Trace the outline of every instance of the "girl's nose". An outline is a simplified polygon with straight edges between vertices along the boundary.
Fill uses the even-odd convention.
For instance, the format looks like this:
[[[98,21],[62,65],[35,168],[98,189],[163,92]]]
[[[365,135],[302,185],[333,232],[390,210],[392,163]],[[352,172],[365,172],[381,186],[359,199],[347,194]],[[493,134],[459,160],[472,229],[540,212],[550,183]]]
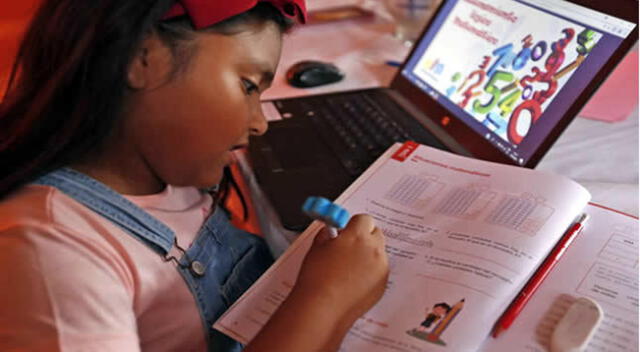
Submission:
[[[261,105],[259,105],[253,114],[251,119],[249,128],[252,135],[263,135],[267,131],[268,127],[268,123],[262,109]]]

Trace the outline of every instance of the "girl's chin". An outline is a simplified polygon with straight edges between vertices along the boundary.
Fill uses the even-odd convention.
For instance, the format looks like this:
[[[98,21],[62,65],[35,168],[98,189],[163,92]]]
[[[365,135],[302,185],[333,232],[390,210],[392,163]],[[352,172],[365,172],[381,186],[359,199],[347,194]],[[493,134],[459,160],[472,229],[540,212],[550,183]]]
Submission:
[[[210,188],[219,185],[223,178],[223,172],[221,168],[218,173],[217,171],[214,176],[207,180],[207,186],[204,187],[206,188]]]
[[[223,157],[218,160],[215,164],[201,171],[202,171],[198,186],[200,188],[205,188],[205,189],[213,187],[217,185],[222,181],[223,177],[224,168],[230,165],[233,160],[231,152],[226,152]]]
[[[195,187],[199,189],[209,189],[216,186],[221,182],[223,173],[223,168],[215,168],[215,170],[207,170],[203,171],[200,175],[189,184],[190,186]]]

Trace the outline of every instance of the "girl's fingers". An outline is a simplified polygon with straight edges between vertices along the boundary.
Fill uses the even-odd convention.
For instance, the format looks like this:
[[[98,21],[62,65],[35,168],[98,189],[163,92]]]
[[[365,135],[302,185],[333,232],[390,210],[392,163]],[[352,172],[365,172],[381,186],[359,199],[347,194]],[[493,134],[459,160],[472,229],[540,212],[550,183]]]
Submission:
[[[380,228],[376,227],[375,227],[372,233],[372,235],[373,235],[383,240],[385,239],[384,233],[383,232]]]
[[[314,241],[318,244],[322,244],[326,242],[327,241],[332,239],[330,232],[327,226],[324,226],[316,233]]]
[[[362,214],[355,214],[351,219],[346,228],[349,229],[354,228],[354,230],[359,229],[365,233],[372,233],[375,228],[375,223],[372,217],[368,215]]]

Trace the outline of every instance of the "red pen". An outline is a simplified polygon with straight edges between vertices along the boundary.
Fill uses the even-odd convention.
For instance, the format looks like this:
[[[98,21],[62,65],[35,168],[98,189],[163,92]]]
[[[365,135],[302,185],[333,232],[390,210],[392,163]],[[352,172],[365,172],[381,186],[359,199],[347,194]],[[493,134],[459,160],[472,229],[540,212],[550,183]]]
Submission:
[[[523,288],[519,294],[509,306],[497,322],[491,335],[496,339],[503,331],[507,330],[543,281],[557,263],[565,251],[583,228],[589,217],[587,214],[582,214],[577,221],[563,236]]]

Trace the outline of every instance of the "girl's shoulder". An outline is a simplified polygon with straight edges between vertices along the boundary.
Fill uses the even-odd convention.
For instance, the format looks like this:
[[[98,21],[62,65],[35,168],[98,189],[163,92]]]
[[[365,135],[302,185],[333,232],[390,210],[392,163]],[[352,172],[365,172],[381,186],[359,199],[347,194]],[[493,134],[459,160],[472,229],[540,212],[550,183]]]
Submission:
[[[10,258],[12,262],[33,263],[74,273],[81,277],[84,269],[77,269],[78,263],[85,263],[81,267],[91,267],[97,272],[108,273],[118,281],[128,283],[132,282],[134,268],[130,265],[132,253],[143,247],[115,225],[63,193],[54,187],[39,185],[27,185],[6,197],[0,201],[0,250],[6,258]],[[26,276],[42,275],[33,272],[26,266],[24,272]],[[0,260],[0,272],[6,269]]]
[[[20,226],[26,226],[35,224],[39,224],[51,221],[51,215],[52,203],[55,199],[56,188],[37,185],[26,185],[15,191],[0,199],[0,230],[11,227]]]
[[[63,193],[53,187],[41,185],[26,185],[0,200],[0,232],[6,229],[14,227],[36,227],[59,226],[74,228],[83,227],[80,225],[87,224],[88,219],[96,217],[91,211]]]
[[[32,246],[37,245],[43,248],[49,248],[52,243],[74,243],[84,247],[89,243],[104,251],[112,252],[115,246],[120,249],[120,245],[114,246],[114,241],[123,244],[133,241],[119,227],[65,194],[54,187],[41,185],[27,185],[6,197],[0,200],[0,238],[21,238],[23,243]]]

